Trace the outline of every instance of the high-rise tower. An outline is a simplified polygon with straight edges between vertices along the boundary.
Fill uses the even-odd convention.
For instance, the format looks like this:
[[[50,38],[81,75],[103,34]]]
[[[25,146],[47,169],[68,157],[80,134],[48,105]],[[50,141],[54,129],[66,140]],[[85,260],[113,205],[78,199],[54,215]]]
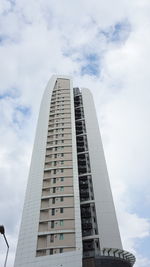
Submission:
[[[73,88],[71,78],[63,76],[53,76],[48,84],[42,100],[36,133],[27,188],[20,231],[15,262],[15,267],[87,267],[109,266],[122,267],[130,267],[134,264],[135,258],[130,252],[123,251],[116,216],[107,171],[96,115],[91,93],[88,89]]]

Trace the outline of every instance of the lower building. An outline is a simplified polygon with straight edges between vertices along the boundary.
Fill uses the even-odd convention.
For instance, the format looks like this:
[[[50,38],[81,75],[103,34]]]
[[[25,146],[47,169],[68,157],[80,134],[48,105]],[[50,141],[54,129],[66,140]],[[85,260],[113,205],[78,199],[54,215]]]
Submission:
[[[36,133],[25,200],[14,267],[47,267],[51,266],[56,267],[96,267],[100,266],[131,267],[135,261],[135,257],[130,253],[123,250],[109,181],[103,150],[95,109],[92,96],[88,89],[73,88],[71,77],[61,76],[53,76],[47,86],[42,99]]]

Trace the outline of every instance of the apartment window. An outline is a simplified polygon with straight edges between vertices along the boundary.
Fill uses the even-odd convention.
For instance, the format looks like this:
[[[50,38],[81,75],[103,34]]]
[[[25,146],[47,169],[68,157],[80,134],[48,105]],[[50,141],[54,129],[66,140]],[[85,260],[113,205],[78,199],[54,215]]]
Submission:
[[[55,158],[57,158],[57,154],[55,154]]]
[[[63,253],[63,248],[60,248],[60,253]]]
[[[61,169],[61,173],[65,172],[64,171],[64,169]]]
[[[53,183],[56,183],[56,178],[53,178]]]
[[[64,213],[64,208],[60,208],[60,213]]]
[[[53,193],[57,192],[56,191],[56,187],[53,187]]]
[[[64,226],[64,220],[60,220],[60,226]]]
[[[55,151],[57,151],[57,147],[55,147]]]
[[[54,174],[56,174],[56,168],[54,171]]]
[[[54,207],[51,211],[51,215],[55,215],[55,210]]]
[[[65,164],[64,163],[64,161],[61,161],[61,165]]]
[[[61,153],[61,157],[65,156],[64,155],[64,153]]]
[[[62,232],[59,236],[59,240],[64,240],[64,234]]]
[[[51,243],[54,242],[54,234],[51,234],[50,237],[50,241]]]
[[[64,181],[64,177],[62,177],[60,178],[61,182]]]
[[[64,187],[62,185],[60,188],[60,191],[64,191]]]
[[[52,198],[52,204],[55,204],[55,198]]]
[[[64,201],[64,197],[60,197],[60,201],[63,202]]]
[[[54,228],[54,221],[51,221],[51,228]]]
[[[64,143],[64,140],[62,140],[61,143]]]

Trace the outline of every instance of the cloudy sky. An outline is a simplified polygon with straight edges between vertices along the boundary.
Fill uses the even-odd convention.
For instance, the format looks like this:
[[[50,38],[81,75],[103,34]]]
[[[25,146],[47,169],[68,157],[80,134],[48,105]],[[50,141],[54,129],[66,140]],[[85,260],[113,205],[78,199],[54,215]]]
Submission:
[[[72,75],[74,79],[74,86],[89,87],[93,94],[103,141],[105,154],[117,212],[124,249],[133,252],[137,258],[136,267],[150,267],[150,257],[149,253],[150,241],[150,136],[150,74],[149,70],[150,54],[150,0],[144,0],[55,0],[0,0],[0,7],[0,223],[5,225],[6,233],[10,246],[10,252],[7,266],[12,267],[14,260],[23,203],[29,168],[40,102],[45,87],[52,74],[59,74]],[[4,262],[4,257],[6,249],[2,236],[0,236],[1,255],[0,262]]]

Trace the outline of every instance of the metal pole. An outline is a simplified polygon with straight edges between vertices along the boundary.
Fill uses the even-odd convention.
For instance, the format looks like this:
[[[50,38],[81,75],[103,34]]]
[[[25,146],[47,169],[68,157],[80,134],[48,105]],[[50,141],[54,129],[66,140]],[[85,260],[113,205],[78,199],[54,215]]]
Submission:
[[[7,240],[5,234],[3,234],[7,247],[7,251],[5,259],[4,267],[6,267],[8,255],[9,249],[9,245]]]
[[[5,229],[3,225],[0,225],[0,232],[4,237],[7,247],[7,250],[5,260],[4,267],[6,267],[8,255],[9,249],[9,245],[7,239],[5,235]]]

